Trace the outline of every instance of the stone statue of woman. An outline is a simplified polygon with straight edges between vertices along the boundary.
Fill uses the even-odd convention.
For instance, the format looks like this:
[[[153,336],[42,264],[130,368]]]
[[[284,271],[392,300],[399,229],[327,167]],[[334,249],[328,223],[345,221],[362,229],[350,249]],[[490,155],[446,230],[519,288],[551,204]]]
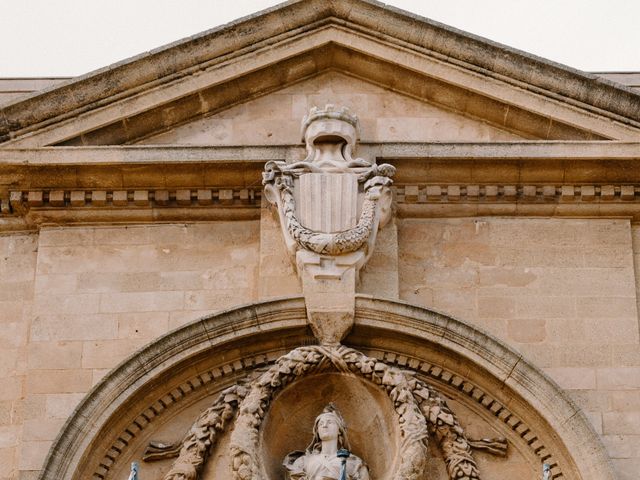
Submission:
[[[315,420],[313,431],[313,438],[305,452],[299,451],[292,452],[285,457],[283,465],[287,471],[289,480],[369,480],[369,473],[366,464],[358,457],[350,453],[346,432],[346,426],[342,417],[336,408],[330,403]]]

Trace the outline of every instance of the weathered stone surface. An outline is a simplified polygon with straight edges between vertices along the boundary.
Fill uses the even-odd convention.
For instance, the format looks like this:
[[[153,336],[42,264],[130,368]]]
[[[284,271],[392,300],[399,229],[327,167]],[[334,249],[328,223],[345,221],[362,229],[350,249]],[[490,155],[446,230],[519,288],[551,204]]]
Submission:
[[[0,237],[2,252],[0,259],[3,291],[13,290],[6,298],[0,295],[0,320],[3,326],[0,342],[3,360],[0,369],[1,397],[12,404],[43,402],[42,406],[31,414],[21,439],[17,438],[7,447],[21,456],[11,468],[39,469],[50,444],[62,423],[93,384],[119,361],[147,343],[168,331],[170,315],[183,314],[189,321],[210,312],[250,301],[257,290],[257,229],[255,224],[222,223],[218,224],[160,227],[149,232],[148,227],[108,228],[43,229],[40,235],[15,235]],[[22,425],[20,417],[14,416],[8,420],[10,425]]]
[[[633,397],[622,397],[622,393],[635,391],[640,374],[637,370],[638,358],[623,366],[612,356],[619,351],[638,351],[638,321],[636,301],[636,276],[630,257],[636,257],[631,233],[637,230],[624,221],[610,220],[512,220],[487,218],[480,220],[404,220],[399,223],[399,262],[401,298],[450,312],[469,320],[519,348],[564,388],[583,397],[600,394],[604,401],[584,403],[586,412],[597,430],[609,435],[622,435],[629,442],[634,441],[633,414],[621,415],[622,411],[637,412]]]
[[[374,364],[390,365],[442,390],[450,399],[451,410],[475,437],[507,435],[510,448],[503,459],[477,455],[482,478],[539,479],[539,463],[550,460],[552,473],[566,478],[635,480],[640,466],[640,345],[638,319],[640,188],[638,94],[602,80],[370,2],[291,2],[263,16],[222,27],[0,107],[0,299],[0,479],[35,480],[64,421],[72,417],[44,475],[54,478],[87,478],[95,472],[108,478],[127,478],[130,461],[143,457],[142,440],[154,436],[175,442],[220,391],[299,346],[344,341],[365,351]],[[262,196],[259,177],[265,162],[300,163],[308,153],[300,142],[299,120],[313,106],[327,103],[349,106],[360,117],[359,157],[396,167],[392,221],[378,232],[376,248],[357,278],[353,270],[335,282],[317,275],[339,267],[319,256],[292,264],[278,224]],[[323,190],[324,173],[313,172],[305,181],[312,195],[300,202],[302,226],[331,233],[355,225],[358,201],[338,208],[332,200],[354,186],[343,178]],[[313,396],[293,389],[282,393],[298,410],[275,405],[280,424],[320,401],[356,391],[341,380],[322,382],[312,375]],[[443,454],[432,444],[426,477],[441,480],[449,475]],[[207,478],[228,478],[229,458],[213,455]],[[169,466],[144,464],[141,478],[162,478]],[[377,451],[364,459],[376,470],[383,452]],[[385,430],[373,424],[354,434]],[[364,420],[395,418],[388,412]],[[219,448],[228,448],[230,438],[221,437]],[[413,302],[415,307],[378,299]],[[263,305],[256,301],[291,297]],[[351,401],[368,405],[358,393]],[[318,217],[333,210],[336,218]]]

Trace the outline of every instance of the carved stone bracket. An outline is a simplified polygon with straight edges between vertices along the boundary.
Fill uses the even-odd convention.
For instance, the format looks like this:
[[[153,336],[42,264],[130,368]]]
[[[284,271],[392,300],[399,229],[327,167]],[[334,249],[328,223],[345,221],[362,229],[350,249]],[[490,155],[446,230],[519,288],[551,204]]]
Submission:
[[[268,161],[263,174],[263,183],[267,200],[276,206],[287,249],[301,279],[307,306],[308,319],[317,338],[324,344],[337,344],[349,331],[353,322],[355,293],[359,272],[373,252],[377,232],[390,218],[392,176],[396,168],[387,164],[380,165],[352,156],[359,134],[358,118],[346,109],[336,109],[331,104],[322,109],[313,108],[303,121],[302,134],[307,150],[306,160],[289,164],[281,161]]]

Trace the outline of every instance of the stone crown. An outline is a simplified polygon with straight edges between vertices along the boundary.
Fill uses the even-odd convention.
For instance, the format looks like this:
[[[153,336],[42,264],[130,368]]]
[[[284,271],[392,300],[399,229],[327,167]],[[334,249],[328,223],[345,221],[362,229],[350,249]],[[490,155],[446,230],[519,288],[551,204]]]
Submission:
[[[332,104],[328,104],[322,109],[316,106],[315,106],[310,109],[309,114],[304,117],[302,121],[302,137],[304,138],[306,130],[310,124],[318,120],[331,119],[343,121],[351,125],[359,134],[359,121],[357,116],[350,111],[348,107],[342,107],[338,108]]]

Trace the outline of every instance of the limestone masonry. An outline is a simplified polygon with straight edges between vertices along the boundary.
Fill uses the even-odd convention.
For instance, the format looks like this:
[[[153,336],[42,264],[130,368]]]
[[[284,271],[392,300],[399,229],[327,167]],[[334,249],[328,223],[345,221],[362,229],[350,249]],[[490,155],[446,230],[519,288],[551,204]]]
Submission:
[[[370,0],[296,0],[73,79],[0,79],[0,480],[139,480],[496,479],[637,480],[640,476],[640,73],[582,73]]]

